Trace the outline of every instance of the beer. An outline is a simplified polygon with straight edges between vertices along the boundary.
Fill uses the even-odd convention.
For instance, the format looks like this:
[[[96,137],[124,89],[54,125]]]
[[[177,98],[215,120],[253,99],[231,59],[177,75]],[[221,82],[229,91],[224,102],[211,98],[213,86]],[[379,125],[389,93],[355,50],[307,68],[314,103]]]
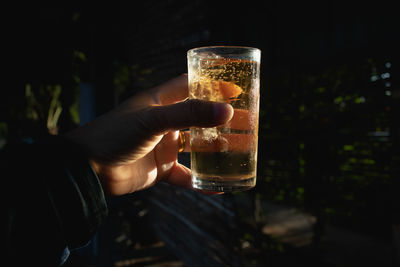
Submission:
[[[254,187],[256,182],[258,123],[259,97],[259,57],[255,59],[242,56],[232,57],[221,56],[213,51],[198,51],[197,56],[189,57],[189,98],[230,103],[234,109],[234,116],[229,122],[222,126],[210,128],[191,128],[191,157],[192,183],[195,188],[213,191],[237,191],[244,190]],[[239,48],[229,48],[234,50]]]

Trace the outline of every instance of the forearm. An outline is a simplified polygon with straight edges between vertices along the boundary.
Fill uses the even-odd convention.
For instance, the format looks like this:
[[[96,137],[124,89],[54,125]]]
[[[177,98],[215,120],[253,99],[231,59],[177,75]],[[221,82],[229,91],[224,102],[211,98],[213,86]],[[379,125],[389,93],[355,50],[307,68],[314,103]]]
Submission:
[[[74,248],[81,246],[87,243],[98,228],[106,214],[107,210],[102,189],[95,174],[92,170],[83,150],[78,146],[59,136],[54,136],[42,140],[36,144],[12,146],[2,152],[0,164],[4,187],[7,191],[1,196],[5,198],[2,202],[3,207],[7,214],[3,230],[5,235],[6,257],[15,263],[26,261],[31,263],[36,260],[53,263],[61,256],[62,251],[65,247]]]

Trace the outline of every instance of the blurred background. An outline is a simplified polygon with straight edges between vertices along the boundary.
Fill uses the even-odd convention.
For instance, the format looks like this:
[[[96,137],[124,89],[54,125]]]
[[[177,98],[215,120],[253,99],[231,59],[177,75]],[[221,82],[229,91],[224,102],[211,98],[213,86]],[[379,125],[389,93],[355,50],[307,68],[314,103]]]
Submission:
[[[207,1],[149,0],[144,1],[47,6],[25,5],[2,10],[9,28],[3,37],[6,72],[0,98],[0,149],[7,143],[33,142],[39,136],[64,133],[108,111],[136,92],[150,88],[187,71],[186,51],[194,47],[210,45],[236,45],[253,46],[262,49],[258,177],[256,188],[246,192],[209,197],[161,183],[149,190],[118,198],[109,198],[110,215],[89,246],[73,252],[65,266],[400,266],[399,125],[396,113],[400,97],[399,76],[399,52],[400,39],[397,9],[387,1],[354,3],[350,1]],[[182,155],[181,161],[188,163],[187,155]]]

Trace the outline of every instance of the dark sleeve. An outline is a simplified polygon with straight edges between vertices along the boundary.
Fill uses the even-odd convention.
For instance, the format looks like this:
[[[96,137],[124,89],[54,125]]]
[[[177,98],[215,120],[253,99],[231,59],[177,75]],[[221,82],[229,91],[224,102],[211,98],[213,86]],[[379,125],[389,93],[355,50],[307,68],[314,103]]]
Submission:
[[[87,244],[100,225],[107,213],[107,208],[103,192],[97,176],[92,169],[84,152],[80,147],[60,136],[52,136],[33,144],[15,145],[7,147],[0,152],[1,197],[1,209],[4,216],[2,222],[3,239],[6,255],[1,259],[7,259],[10,266],[59,266],[66,248],[73,249]]]

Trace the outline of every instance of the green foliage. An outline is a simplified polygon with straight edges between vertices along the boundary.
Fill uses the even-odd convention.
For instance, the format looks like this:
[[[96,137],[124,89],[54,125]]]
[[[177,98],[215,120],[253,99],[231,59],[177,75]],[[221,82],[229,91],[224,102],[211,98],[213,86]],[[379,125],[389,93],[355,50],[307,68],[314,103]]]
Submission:
[[[33,90],[31,84],[26,84],[25,89],[25,96],[26,104],[25,113],[27,119],[37,123],[45,123],[47,128],[50,133],[57,133],[57,123],[60,117],[62,110],[62,106],[60,101],[60,97],[62,89],[60,85],[54,85],[40,86],[37,90]]]
[[[71,119],[77,126],[80,122],[79,111],[79,104],[78,95],[77,95],[75,100],[71,106],[69,107],[69,111],[71,118]]]
[[[59,99],[61,92],[61,86],[57,85],[51,90],[49,90],[50,97],[50,101],[48,110],[47,123],[47,127],[49,131],[50,132],[54,131],[55,130],[52,130],[57,128],[57,123],[62,111],[62,108],[61,103]]]
[[[358,227],[357,231],[367,228],[378,221],[370,218],[372,213],[379,210],[378,204],[385,205],[389,203],[371,201],[371,194],[376,199],[386,200],[391,185],[392,139],[391,127],[393,118],[390,112],[394,99],[385,93],[390,76],[385,66],[385,61],[369,59],[358,64],[354,63],[332,66],[312,72],[306,71],[299,73],[294,82],[288,82],[287,76],[276,77],[273,93],[269,96],[269,105],[262,105],[264,115],[260,123],[259,179],[257,186],[264,198],[287,205],[293,205],[324,217],[326,221],[344,224],[348,227]],[[390,214],[386,213],[381,219],[379,223],[388,223]],[[297,89],[290,86],[294,84],[298,84]]]

